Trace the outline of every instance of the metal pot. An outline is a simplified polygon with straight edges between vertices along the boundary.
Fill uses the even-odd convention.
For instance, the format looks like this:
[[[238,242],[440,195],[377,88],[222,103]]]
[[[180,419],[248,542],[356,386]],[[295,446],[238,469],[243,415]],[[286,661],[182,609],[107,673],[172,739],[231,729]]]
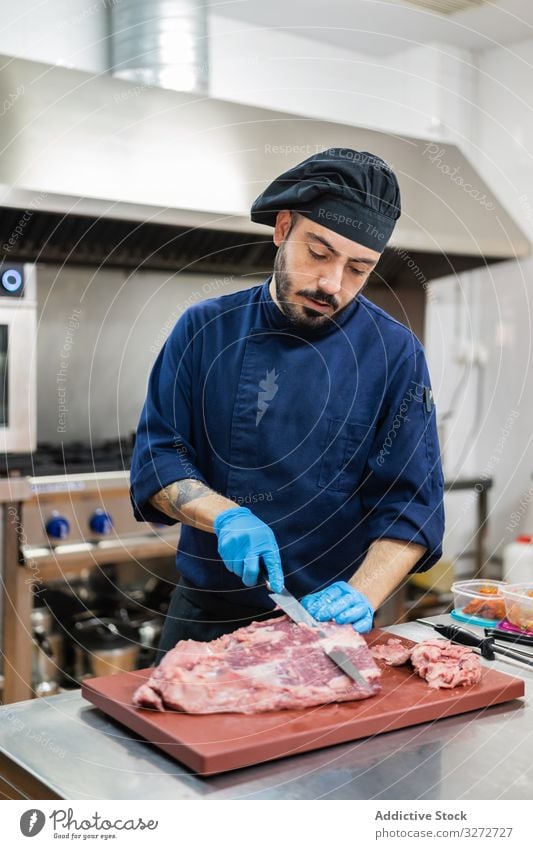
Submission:
[[[64,656],[64,644],[62,635],[53,632],[53,618],[48,608],[37,608],[32,611],[31,617],[33,637],[32,674],[32,686],[36,696],[55,695],[59,690],[59,681],[63,670]]]
[[[115,612],[115,617],[137,629],[139,633],[139,641],[144,648],[153,648],[157,643],[162,629],[163,617],[150,611],[134,605],[125,605],[119,607]]]
[[[59,680],[62,674],[64,653],[62,634],[52,633],[45,636],[34,635],[34,641],[32,661],[32,687],[37,696],[53,695],[59,693]]]
[[[145,646],[152,646],[159,636],[164,618],[161,614],[155,613],[135,604],[121,604],[117,602],[113,605],[101,605],[96,608],[76,615],[74,619],[74,623],[85,622],[96,619],[103,621],[110,620],[119,621],[138,630],[141,644]]]
[[[103,607],[76,615],[73,619],[75,623],[85,622],[96,619],[103,621],[110,619],[132,627],[137,630],[139,642],[146,655],[157,646],[162,629],[164,620],[163,615],[144,609],[141,605],[133,604],[122,604],[116,603],[115,607],[109,606]],[[123,625],[117,625],[119,632]]]
[[[79,682],[87,677],[117,674],[121,672],[131,671],[136,668],[140,650],[138,629],[131,627],[120,620],[109,618],[97,618],[93,617],[84,621],[78,621],[75,626],[73,635],[76,641],[74,648],[75,657],[74,666],[75,676]]]

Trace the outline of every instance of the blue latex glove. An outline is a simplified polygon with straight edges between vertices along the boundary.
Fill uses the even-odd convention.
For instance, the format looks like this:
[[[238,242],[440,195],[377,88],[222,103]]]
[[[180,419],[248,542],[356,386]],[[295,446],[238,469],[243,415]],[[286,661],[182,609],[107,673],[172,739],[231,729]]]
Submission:
[[[301,603],[310,614],[318,621],[328,621],[333,620],[338,624],[351,623],[356,631],[360,633],[367,633],[372,629],[374,610],[367,597],[344,581],[339,581],[318,592],[310,594],[301,599]]]
[[[284,580],[279,549],[273,531],[247,508],[243,507],[229,508],[217,516],[214,522],[214,529],[218,539],[218,551],[228,570],[241,578],[245,586],[251,587],[258,583],[261,557],[273,592],[281,592],[284,586]]]

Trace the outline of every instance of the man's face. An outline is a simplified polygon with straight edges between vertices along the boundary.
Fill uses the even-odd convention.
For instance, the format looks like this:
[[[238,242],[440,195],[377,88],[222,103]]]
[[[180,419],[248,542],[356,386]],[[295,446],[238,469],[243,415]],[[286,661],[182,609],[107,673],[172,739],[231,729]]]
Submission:
[[[282,311],[294,324],[310,329],[318,329],[336,319],[342,310],[351,303],[364,286],[370,273],[380,259],[380,253],[341,236],[301,215],[295,215],[286,209],[278,213],[274,235],[274,241],[278,248],[274,264],[274,275],[272,296]]]

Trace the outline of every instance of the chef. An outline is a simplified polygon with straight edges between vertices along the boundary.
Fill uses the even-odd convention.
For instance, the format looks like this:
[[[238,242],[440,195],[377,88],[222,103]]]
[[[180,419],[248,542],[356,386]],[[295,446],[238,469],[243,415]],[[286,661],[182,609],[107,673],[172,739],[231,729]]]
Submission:
[[[260,285],[194,304],[181,315],[154,363],[138,428],[131,470],[131,499],[137,520],[182,525],[177,557],[179,581],[172,596],[159,647],[159,659],[180,639],[208,640],[274,614],[266,583],[276,592],[286,586],[317,620],[351,624],[361,634],[370,630],[376,609],[410,573],[429,569],[440,557],[444,524],[443,485],[433,399],[423,346],[413,333],[361,294],[400,217],[400,192],[395,174],[379,156],[345,148],[332,148],[312,156],[280,175],[254,200],[251,220],[272,226],[277,251],[272,274]]]

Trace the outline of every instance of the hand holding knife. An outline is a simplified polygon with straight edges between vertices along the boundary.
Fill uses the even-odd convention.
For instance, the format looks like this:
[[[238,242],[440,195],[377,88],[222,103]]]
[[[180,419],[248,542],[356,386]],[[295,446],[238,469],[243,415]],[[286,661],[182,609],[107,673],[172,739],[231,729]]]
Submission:
[[[325,638],[329,636],[321,629],[320,624],[285,587],[280,593],[273,592],[267,577],[265,583],[271,599],[297,624],[305,624],[316,630],[319,636]],[[354,681],[364,690],[373,695],[373,690],[368,681],[343,650],[332,648],[326,648],[322,643],[321,648],[330,659],[342,672]],[[264,572],[262,568],[260,574],[264,579]]]

